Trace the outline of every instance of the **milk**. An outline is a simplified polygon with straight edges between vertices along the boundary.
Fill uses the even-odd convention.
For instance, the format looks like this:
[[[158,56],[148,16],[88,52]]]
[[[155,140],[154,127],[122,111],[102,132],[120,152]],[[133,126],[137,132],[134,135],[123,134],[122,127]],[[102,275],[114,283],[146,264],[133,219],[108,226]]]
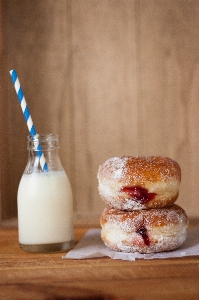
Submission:
[[[30,245],[39,244],[49,244],[70,242],[73,241],[73,202],[71,188],[67,175],[64,171],[50,171],[48,172],[34,172],[30,174],[23,174],[18,189],[18,219],[19,241],[20,244]]]

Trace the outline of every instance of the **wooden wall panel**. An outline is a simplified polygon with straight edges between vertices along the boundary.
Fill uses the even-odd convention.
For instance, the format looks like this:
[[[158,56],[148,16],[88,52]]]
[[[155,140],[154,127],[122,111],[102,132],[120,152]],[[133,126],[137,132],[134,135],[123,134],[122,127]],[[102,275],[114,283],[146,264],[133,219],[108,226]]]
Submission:
[[[6,26],[5,1],[0,1],[0,227],[1,225],[1,219],[8,218],[10,217],[10,214],[12,203],[10,200],[9,193],[10,182],[9,173],[9,162],[8,158],[9,148],[9,130],[8,132],[9,124],[9,120],[8,99],[7,88],[6,67]]]
[[[199,4],[197,0],[178,0],[174,1],[154,0],[67,0],[47,1],[12,0],[6,1],[8,76],[9,69],[16,68],[36,127],[38,132],[55,132],[60,134],[61,146],[61,159],[72,184],[74,198],[75,222],[99,222],[99,217],[104,205],[98,194],[96,177],[98,166],[110,157],[120,155],[165,155],[176,159],[182,167],[182,184],[178,203],[185,208],[189,216],[199,216],[199,211],[194,208],[198,205],[199,186],[196,184],[199,171],[198,149],[199,145],[198,125],[198,83],[199,39],[198,34]],[[16,196],[18,184],[27,160],[26,137],[28,133],[16,95],[10,79],[9,80],[9,128],[9,183],[12,187],[9,194],[10,216],[16,216]]]
[[[184,207],[189,215],[198,216],[198,201],[199,185],[196,183],[199,176],[199,156],[198,117],[199,105],[198,96],[199,88],[197,84],[199,81],[198,73],[199,61],[199,37],[198,33],[199,23],[199,1],[157,1],[153,0],[147,1],[140,1],[140,34],[141,40],[140,45],[141,53],[140,60],[141,70],[140,81],[141,87],[139,117],[140,122],[139,127],[139,153],[146,155],[160,155],[169,156],[178,161],[182,169],[182,181],[178,203]]]
[[[103,163],[109,157],[127,154],[132,155],[137,155],[138,136],[137,135],[137,115],[136,72],[135,29],[135,14],[134,1],[80,1],[73,1],[72,9],[73,31],[73,66],[74,100],[74,117],[75,129],[74,133],[75,141],[75,177],[76,203],[75,210],[79,219],[89,219],[92,215],[99,219],[99,215],[103,209],[104,205],[98,194],[97,187],[97,172],[99,164]]]

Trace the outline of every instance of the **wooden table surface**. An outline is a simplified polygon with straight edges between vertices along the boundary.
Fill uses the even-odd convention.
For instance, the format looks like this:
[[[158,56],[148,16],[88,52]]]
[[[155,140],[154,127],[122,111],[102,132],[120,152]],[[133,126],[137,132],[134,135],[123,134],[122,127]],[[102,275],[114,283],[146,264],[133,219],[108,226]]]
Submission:
[[[5,228],[0,230],[0,300],[15,299],[55,300],[74,299],[154,299],[182,299],[199,299],[199,257],[194,257],[160,260],[143,260],[129,261],[113,260],[109,258],[100,258],[81,260],[63,260],[62,257],[66,253],[46,254],[33,254],[27,253],[21,250],[18,245],[18,237],[17,229]],[[76,242],[80,239],[88,229],[85,228],[75,228]]]

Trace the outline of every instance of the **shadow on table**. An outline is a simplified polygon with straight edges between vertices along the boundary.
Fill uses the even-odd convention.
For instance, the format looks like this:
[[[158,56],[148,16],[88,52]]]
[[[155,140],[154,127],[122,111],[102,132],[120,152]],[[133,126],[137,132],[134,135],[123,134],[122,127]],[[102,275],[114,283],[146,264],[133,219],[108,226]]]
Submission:
[[[94,291],[93,289],[87,288],[78,287],[78,282],[77,284],[77,288],[75,283],[68,282],[64,283],[64,282],[58,283],[60,282],[56,282],[50,283],[46,282],[44,283],[18,283],[4,284],[0,284],[0,299],[8,300],[13,300],[17,299],[24,300],[31,300],[35,299],[40,300],[87,300],[85,299],[92,300],[111,300],[114,298],[110,295],[105,295],[100,291]],[[98,287],[99,290],[99,284]]]

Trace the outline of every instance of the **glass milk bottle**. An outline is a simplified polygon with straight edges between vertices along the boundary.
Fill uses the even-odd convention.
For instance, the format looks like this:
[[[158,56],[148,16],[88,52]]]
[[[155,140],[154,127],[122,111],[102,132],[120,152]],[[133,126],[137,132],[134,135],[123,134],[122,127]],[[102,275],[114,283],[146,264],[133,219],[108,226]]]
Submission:
[[[51,252],[64,251],[70,249],[74,244],[73,221],[73,198],[70,183],[60,161],[59,154],[59,136],[55,134],[28,136],[28,162],[19,184],[17,200],[18,204],[18,221],[19,243],[21,248],[26,251],[33,252]],[[41,163],[39,158],[41,151],[38,151],[38,143],[42,148],[42,152],[44,155],[47,166],[47,171],[42,170]]]

